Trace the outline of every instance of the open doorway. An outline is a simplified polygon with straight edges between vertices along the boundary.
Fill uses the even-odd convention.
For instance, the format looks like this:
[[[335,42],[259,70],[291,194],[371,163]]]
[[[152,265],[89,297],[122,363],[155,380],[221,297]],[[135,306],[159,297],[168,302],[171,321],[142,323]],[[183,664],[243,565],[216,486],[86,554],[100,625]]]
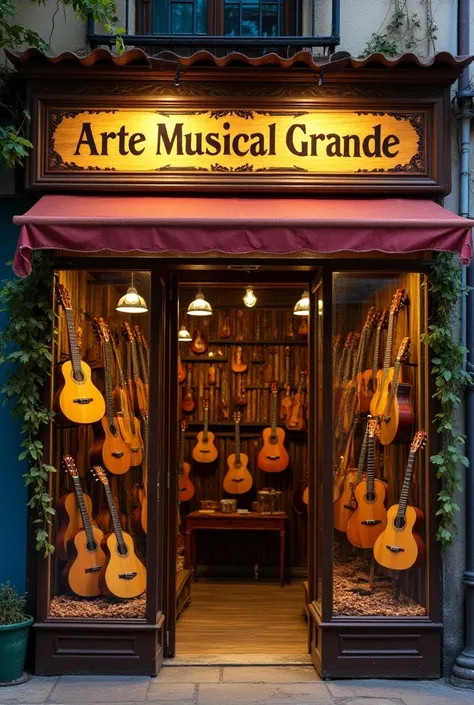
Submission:
[[[198,276],[179,284],[177,436],[175,440],[177,475],[176,542],[176,623],[174,654],[183,662],[214,663],[216,658],[228,663],[303,663],[308,661],[308,629],[305,608],[308,585],[308,429],[310,393],[309,317],[308,273],[289,281],[285,273],[266,280],[255,273],[230,282],[228,272],[222,272],[221,280],[208,281]]]

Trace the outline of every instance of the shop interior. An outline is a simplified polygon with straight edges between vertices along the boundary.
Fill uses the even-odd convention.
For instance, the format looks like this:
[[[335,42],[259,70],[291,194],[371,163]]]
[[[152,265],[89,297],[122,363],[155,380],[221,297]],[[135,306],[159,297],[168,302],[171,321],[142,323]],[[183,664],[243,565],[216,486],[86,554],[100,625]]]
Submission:
[[[426,601],[425,489],[426,351],[421,339],[426,323],[425,287],[422,274],[333,272],[330,310],[325,311],[321,290],[310,290],[310,272],[264,276],[257,266],[245,271],[206,278],[205,272],[188,272],[178,286],[177,337],[170,345],[179,372],[170,409],[175,413],[174,469],[177,503],[167,523],[168,539],[176,558],[166,563],[176,571],[175,654],[180,658],[261,654],[299,658],[308,652],[308,597],[321,602],[329,556],[332,573],[334,616],[425,616]],[[157,368],[155,352],[151,349],[151,273],[107,270],[60,270],[56,272],[58,335],[53,353],[55,372],[51,403],[56,415],[52,429],[51,462],[58,469],[54,481],[56,552],[51,562],[49,618],[143,619],[146,614],[148,507],[149,383]],[[325,314],[332,319],[332,459],[322,459],[323,414],[322,323]],[[328,535],[320,520],[323,474],[330,470],[333,490],[333,525]],[[310,534],[310,512],[315,512],[315,535]]]

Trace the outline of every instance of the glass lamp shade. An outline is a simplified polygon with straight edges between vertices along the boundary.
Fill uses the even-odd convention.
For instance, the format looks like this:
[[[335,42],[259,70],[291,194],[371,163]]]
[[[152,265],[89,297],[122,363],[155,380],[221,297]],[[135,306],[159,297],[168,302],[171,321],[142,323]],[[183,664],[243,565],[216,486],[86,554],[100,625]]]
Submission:
[[[246,287],[246,293],[243,298],[243,301],[246,306],[250,308],[254,306],[257,302],[257,298],[254,293],[252,288],[248,287],[247,289]]]
[[[212,308],[210,304],[206,301],[202,292],[198,291],[195,300],[190,303],[187,310],[187,315],[200,316],[207,316],[212,315]]]
[[[300,300],[295,304],[293,314],[301,316],[309,316],[309,308],[310,304],[309,297],[309,291],[305,290]]]
[[[181,342],[188,342],[192,341],[192,337],[190,333],[188,331],[185,324],[183,323],[178,333],[178,341]]]
[[[121,297],[117,305],[116,310],[125,313],[144,313],[148,311],[148,309],[144,298],[139,295],[137,290],[134,286],[130,286],[125,295]]]

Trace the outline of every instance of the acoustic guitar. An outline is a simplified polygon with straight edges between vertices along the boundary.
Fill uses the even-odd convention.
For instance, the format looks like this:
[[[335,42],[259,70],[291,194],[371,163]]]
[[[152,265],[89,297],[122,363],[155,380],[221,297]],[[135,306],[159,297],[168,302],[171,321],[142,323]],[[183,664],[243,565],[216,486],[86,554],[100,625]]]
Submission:
[[[234,355],[232,363],[232,368],[233,372],[238,373],[244,373],[247,369],[248,365],[244,362],[243,357],[243,349],[241,346],[237,346]]]
[[[190,347],[191,352],[198,355],[205,353],[207,349],[207,342],[202,334],[201,329],[198,328],[194,330]]]
[[[370,412],[373,417],[380,416],[384,413],[388,397],[390,391],[389,386],[393,378],[394,369],[391,365],[393,341],[394,325],[395,319],[402,304],[405,296],[405,289],[398,288],[393,296],[389,312],[387,335],[385,352],[383,364],[383,368],[377,372],[375,379],[375,390],[370,405]]]
[[[181,355],[179,355],[178,358],[178,383],[180,384],[184,381],[186,377],[186,373],[181,360]]]
[[[286,425],[289,430],[302,430],[305,425],[304,402],[304,390],[306,371],[302,371],[301,374],[297,393],[296,393],[292,402],[292,409],[290,417],[289,417]]]
[[[236,406],[243,407],[247,406],[248,402],[247,390],[245,384],[242,380],[239,374],[240,381],[237,386],[238,390],[235,401]]]
[[[364,371],[361,375],[359,389],[359,413],[369,413],[371,400],[374,393],[376,376],[379,369],[380,344],[382,331],[387,326],[388,318],[388,309],[385,309],[379,317],[377,322],[372,362],[372,368]]]
[[[186,385],[183,390],[182,404],[181,405],[183,412],[189,414],[193,413],[196,407],[196,401],[193,390],[192,385],[192,365],[188,364],[187,376],[187,380]]]
[[[137,353],[136,338],[128,322],[124,321],[123,326],[124,332],[129,344],[129,352],[131,357],[132,369],[132,373],[134,409],[137,416],[145,417],[148,412],[148,397],[144,383],[140,375]]]
[[[63,578],[66,584],[73,593],[82,597],[94,597],[100,595],[99,574],[106,561],[106,557],[101,547],[101,542],[105,536],[98,527],[93,525],[87,508],[74,459],[67,455],[62,458],[65,467],[72,478],[78,506],[81,515],[83,526],[68,540],[67,547],[68,561],[63,571]]]
[[[366,426],[357,468],[348,468],[343,478],[342,485],[337,498],[334,502],[333,509],[333,521],[335,529],[342,532],[346,532],[349,519],[354,511],[356,507],[354,499],[354,486],[363,479],[363,473],[366,462],[368,439],[368,426]],[[351,434],[351,442],[353,442],[353,434]]]
[[[383,532],[387,525],[387,511],[385,507],[387,488],[386,484],[374,476],[375,459],[375,439],[379,429],[378,419],[370,418],[368,422],[368,450],[366,479],[359,482],[354,489],[354,497],[357,507],[348,520],[346,532],[348,540],[356,547],[366,549],[373,547],[378,536]]]
[[[138,325],[134,325],[134,330],[136,342],[136,348],[138,352],[139,364],[139,374],[142,381],[146,399],[147,401],[147,408],[148,410],[149,394],[148,361],[148,347],[144,336]]]
[[[292,414],[293,401],[291,395],[290,374],[290,347],[286,345],[285,350],[285,393],[281,401],[280,410],[280,421],[284,423],[288,422]]]
[[[301,337],[307,337],[308,333],[308,319],[305,317],[303,317],[298,327],[298,336]]]
[[[285,470],[289,463],[289,455],[284,445],[285,435],[285,431],[277,425],[278,382],[274,381],[271,386],[271,427],[264,429],[262,434],[263,440],[263,446],[259,452],[257,458],[258,467],[265,472],[281,472]]]
[[[297,483],[292,495],[292,505],[294,510],[297,514],[302,515],[306,513],[309,499],[309,489],[308,482],[309,476],[308,465],[308,461],[306,461],[304,467],[303,479]]]
[[[208,431],[209,417],[209,399],[203,399],[204,421],[204,426],[203,431],[198,432],[197,437],[197,444],[193,447],[192,456],[194,460],[200,463],[213,463],[217,458],[218,452],[214,442],[215,438],[214,433]]]
[[[425,551],[423,542],[416,529],[423,520],[423,513],[417,508],[408,505],[409,489],[413,474],[416,453],[426,445],[426,432],[418,431],[414,436],[410,449],[406,472],[399,502],[388,509],[387,517],[387,527],[377,539],[374,546],[374,557],[379,564],[389,569],[396,570],[407,570],[423,560]]]
[[[102,318],[98,323],[104,352],[106,401],[106,414],[101,420],[92,426],[94,438],[90,454],[91,465],[103,465],[110,473],[121,475],[125,473],[130,469],[131,463],[130,451],[125,441],[120,434],[120,428],[115,413],[113,399],[112,364],[112,354],[108,326]]]
[[[228,383],[227,372],[222,363],[218,365],[221,372],[220,379],[220,389],[219,412],[219,416],[222,421],[226,421],[229,420],[229,413],[228,390]]]
[[[193,483],[190,478],[190,474],[191,468],[189,463],[184,460],[185,444],[185,434],[188,424],[188,420],[184,419],[180,422],[180,441],[179,452],[178,475],[178,497],[179,501],[184,502],[191,500],[195,493],[195,488]]]
[[[243,332],[243,313],[240,309],[237,312],[237,327],[236,336],[235,340],[239,342],[243,341],[244,337]]]
[[[140,506],[140,524],[142,529],[145,534],[147,533],[147,511],[148,507],[147,498],[148,476],[148,418],[144,419],[145,437],[145,452],[142,465],[142,483],[138,490],[138,499]]]
[[[229,315],[224,313],[222,323],[219,329],[219,337],[225,339],[229,338],[231,335],[231,330],[229,322]]]
[[[62,382],[55,396],[54,403],[54,408],[59,417],[78,424],[91,424],[99,421],[105,415],[105,401],[103,396],[91,380],[91,370],[88,364],[81,360],[77,341],[72,308],[68,292],[65,286],[58,283],[56,287],[56,295],[66,315],[70,354],[70,359],[61,365]]]
[[[99,574],[99,584],[102,595],[124,599],[138,597],[146,590],[146,568],[136,555],[132,537],[122,529],[105,471],[99,466],[94,466],[92,471],[95,478],[101,482],[104,488],[113,523],[113,532],[105,536],[102,542],[102,548],[106,556],[106,561]]]
[[[84,528],[82,516],[75,492],[69,492],[61,497],[57,503],[58,527],[56,534],[55,547],[55,554],[58,560],[66,561],[68,557],[67,545],[70,540],[76,533]],[[82,496],[88,516],[92,516],[92,501],[89,495],[83,493]]]
[[[388,396],[384,412],[380,419],[380,442],[384,445],[388,445],[392,443],[406,443],[410,440],[414,419],[414,414],[410,399],[411,384],[401,382],[401,365],[408,358],[411,344],[410,338],[406,337],[402,340],[395,362],[393,372],[388,373],[392,380],[388,387]]]
[[[253,479],[248,469],[248,456],[241,452],[240,430],[241,412],[237,411],[233,414],[235,426],[235,452],[227,457],[228,470],[223,481],[223,488],[227,493],[237,495],[243,494],[249,491],[253,484]]]

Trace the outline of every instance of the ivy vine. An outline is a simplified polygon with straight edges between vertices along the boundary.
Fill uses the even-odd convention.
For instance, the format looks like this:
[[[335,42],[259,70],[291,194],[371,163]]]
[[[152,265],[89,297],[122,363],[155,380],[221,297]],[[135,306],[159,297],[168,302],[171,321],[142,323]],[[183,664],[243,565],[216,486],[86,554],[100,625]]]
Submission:
[[[456,532],[456,517],[459,507],[454,500],[455,491],[461,489],[461,479],[458,469],[461,465],[468,468],[469,462],[464,453],[465,437],[456,430],[456,411],[460,406],[464,389],[472,380],[470,374],[462,367],[467,350],[453,333],[458,302],[460,297],[467,295],[468,291],[462,283],[460,270],[457,257],[449,253],[439,253],[432,267],[429,280],[429,289],[432,299],[432,315],[427,333],[421,338],[433,351],[432,372],[436,389],[434,396],[438,403],[438,411],[435,417],[438,432],[441,440],[439,453],[429,458],[436,468],[437,477],[442,481],[442,487],[438,494],[438,507],[437,514],[440,518],[437,534],[438,541],[444,546],[450,545]]]
[[[49,474],[57,471],[54,467],[45,463],[43,455],[42,431],[55,414],[44,405],[43,393],[51,373],[53,336],[56,336],[51,290],[52,262],[48,253],[37,251],[34,255],[32,274],[23,280],[15,276],[4,282],[0,292],[0,311],[8,315],[7,325],[0,334],[0,365],[5,366],[5,381],[1,389],[5,403],[9,405],[13,416],[21,421],[21,451],[17,460],[27,462],[27,470],[24,483],[30,488],[28,505],[34,513],[36,549],[48,555],[54,551],[54,547],[48,540],[55,513],[48,489]]]
[[[373,33],[367,43],[362,55],[364,57],[376,52],[380,52],[390,56],[394,56],[410,50],[415,51],[423,46],[427,47],[428,54],[436,52],[436,42],[438,28],[435,23],[431,0],[419,0],[424,7],[424,18],[417,12],[412,10],[409,4],[409,0],[391,0],[385,17],[377,32]]]

